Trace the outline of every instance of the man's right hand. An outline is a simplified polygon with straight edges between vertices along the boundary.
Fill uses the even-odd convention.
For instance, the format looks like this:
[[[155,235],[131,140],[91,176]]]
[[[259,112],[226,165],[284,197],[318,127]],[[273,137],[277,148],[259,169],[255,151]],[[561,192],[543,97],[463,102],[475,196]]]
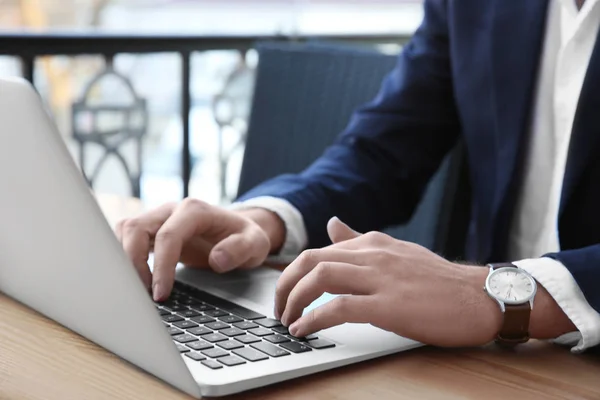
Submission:
[[[126,252],[133,262],[145,285],[152,290],[154,300],[159,301],[167,299],[173,287],[176,266],[178,262],[194,267],[209,267],[215,271],[222,273],[238,268],[251,268],[261,265],[269,254],[280,249],[285,237],[285,226],[276,214],[264,209],[256,208],[240,211],[232,211],[210,205],[199,200],[188,198],[178,204],[167,204],[134,218],[121,221],[116,228],[116,233]],[[151,274],[148,264],[149,254],[154,251],[154,268]]]

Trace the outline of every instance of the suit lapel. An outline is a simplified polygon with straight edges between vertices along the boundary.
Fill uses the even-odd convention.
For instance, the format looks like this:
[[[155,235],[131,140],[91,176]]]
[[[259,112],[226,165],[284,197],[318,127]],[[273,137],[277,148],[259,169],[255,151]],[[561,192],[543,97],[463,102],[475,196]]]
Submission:
[[[600,112],[600,95],[598,91],[600,87],[600,31],[596,38],[596,42],[585,77],[580,95],[573,125],[565,173],[564,177],[560,207],[561,214],[582,175],[586,166],[597,151],[600,141],[600,120],[598,116]]]
[[[548,0],[496,0],[495,5],[495,12],[493,20],[492,41],[490,50],[494,104],[495,108],[495,145],[497,149],[495,162],[496,172],[496,190],[493,207],[494,222],[502,205],[506,201],[507,190],[515,174],[515,168],[526,145],[526,133],[532,108],[533,97],[542,49],[547,13]]]

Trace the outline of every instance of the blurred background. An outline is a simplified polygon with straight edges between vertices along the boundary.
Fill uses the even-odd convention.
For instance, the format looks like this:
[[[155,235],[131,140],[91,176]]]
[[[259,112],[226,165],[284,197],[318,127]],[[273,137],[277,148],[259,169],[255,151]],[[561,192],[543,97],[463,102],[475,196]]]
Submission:
[[[260,60],[252,44],[260,40],[304,40],[315,38],[331,41],[349,42],[357,46],[370,46],[387,53],[397,53],[422,20],[421,0],[0,0],[0,76],[25,76],[32,80],[53,113],[59,129],[76,160],[95,189],[100,192],[137,196],[150,206],[181,199],[186,193],[214,204],[226,204],[235,198],[244,149],[245,134],[251,105],[256,67]],[[165,37],[172,51],[164,52],[158,42],[154,51],[153,41],[145,41],[140,51],[131,48],[131,37]],[[33,51],[27,45],[11,46],[12,35],[33,34],[39,42]],[[89,45],[72,45],[68,38],[80,36],[106,36],[105,42],[89,41]],[[198,50],[189,52],[189,43],[177,51],[179,43],[192,38]],[[74,50],[66,57],[54,48],[58,44]],[[188,83],[184,72],[189,71],[189,111],[185,102]],[[183,128],[185,119],[189,120],[189,133]],[[190,163],[183,164],[187,153]]]

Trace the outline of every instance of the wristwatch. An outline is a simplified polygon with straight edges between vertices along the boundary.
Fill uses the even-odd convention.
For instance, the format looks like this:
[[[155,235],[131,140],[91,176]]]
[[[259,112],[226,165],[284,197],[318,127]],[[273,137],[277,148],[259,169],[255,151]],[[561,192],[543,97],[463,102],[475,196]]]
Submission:
[[[489,272],[485,283],[484,290],[489,296],[497,302],[504,315],[502,327],[496,338],[496,342],[503,345],[513,346],[517,344],[524,343],[529,340],[529,324],[530,316],[537,287],[536,282],[530,274],[514,265],[510,263],[501,263],[499,264],[488,264]]]

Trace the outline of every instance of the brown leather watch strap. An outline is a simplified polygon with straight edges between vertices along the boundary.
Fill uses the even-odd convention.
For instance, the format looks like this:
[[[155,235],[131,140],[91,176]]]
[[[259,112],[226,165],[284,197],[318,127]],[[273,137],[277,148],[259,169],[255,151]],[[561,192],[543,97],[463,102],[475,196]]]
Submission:
[[[530,303],[523,303],[525,304],[513,305],[505,305],[504,322],[502,327],[497,337],[498,343],[505,345],[514,345],[526,342],[529,340],[529,325],[531,310]]]

